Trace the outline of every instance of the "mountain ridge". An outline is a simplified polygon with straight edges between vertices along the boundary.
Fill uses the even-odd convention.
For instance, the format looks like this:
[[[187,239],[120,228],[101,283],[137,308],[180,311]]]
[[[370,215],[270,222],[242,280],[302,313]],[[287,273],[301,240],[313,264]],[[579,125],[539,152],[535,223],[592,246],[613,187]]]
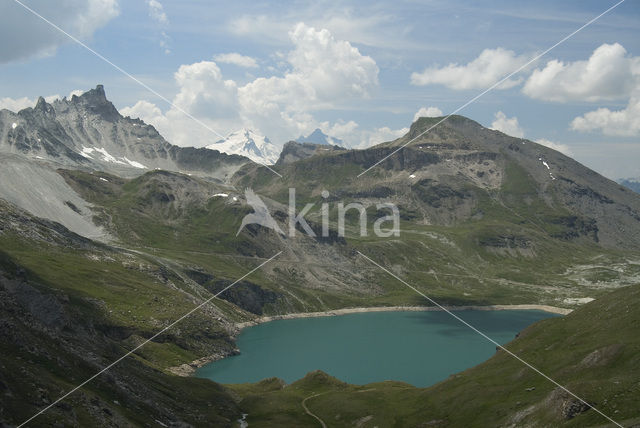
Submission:
[[[244,158],[201,149],[178,147],[167,142],[154,127],[140,120],[122,116],[107,98],[102,84],[80,95],[73,95],[70,100],[65,97],[48,103],[40,96],[35,106],[15,113],[5,109],[0,111],[0,150],[73,167],[112,171],[119,174],[134,176],[145,170],[157,168],[200,174],[205,174],[223,179],[245,163]],[[202,158],[208,160],[209,165],[202,164]]]

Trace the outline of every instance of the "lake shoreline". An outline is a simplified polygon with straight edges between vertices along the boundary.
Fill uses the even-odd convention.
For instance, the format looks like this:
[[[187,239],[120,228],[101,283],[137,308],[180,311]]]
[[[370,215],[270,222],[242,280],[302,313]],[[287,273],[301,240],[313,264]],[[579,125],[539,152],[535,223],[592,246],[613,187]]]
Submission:
[[[359,313],[382,312],[394,312],[411,311],[415,312],[444,311],[440,307],[434,306],[385,306],[381,307],[370,307],[348,308],[317,312],[313,312],[295,313],[260,317],[253,320],[235,324],[239,330],[249,327],[277,320],[308,318],[338,316]],[[447,310],[452,312],[456,311],[473,310],[481,311],[504,310],[538,310],[550,313],[562,315],[566,315],[573,311],[571,309],[563,308],[546,305],[526,304],[518,305],[486,305],[442,306]]]
[[[401,312],[405,311],[416,312],[443,311],[440,307],[434,306],[383,306],[379,307],[366,307],[337,309],[328,311],[296,313],[259,317],[252,320],[235,324],[238,334],[245,328],[279,320],[337,316],[360,313],[383,312]],[[556,307],[548,305],[526,304],[519,304],[517,305],[475,305],[453,306],[442,306],[449,311],[463,311],[467,310],[488,311],[513,310],[537,310],[560,315],[566,315],[572,312],[572,309]],[[203,357],[188,363],[173,367],[165,369],[173,374],[184,377],[191,376],[200,368],[210,363],[232,355],[236,355],[237,350],[225,355],[219,353]]]

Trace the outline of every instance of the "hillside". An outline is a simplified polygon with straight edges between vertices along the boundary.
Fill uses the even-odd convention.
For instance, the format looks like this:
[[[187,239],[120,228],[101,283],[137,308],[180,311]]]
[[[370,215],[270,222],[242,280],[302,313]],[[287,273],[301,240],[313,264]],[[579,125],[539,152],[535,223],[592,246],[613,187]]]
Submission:
[[[205,290],[197,288],[160,259],[100,245],[72,233],[58,224],[34,218],[0,200],[0,347],[0,390],[3,396],[0,412],[0,425],[16,425],[24,421],[183,314],[209,294]],[[169,331],[38,418],[32,426],[144,426],[154,420],[167,424],[198,424],[205,420],[220,426],[230,426],[238,413],[234,400],[219,386],[211,382],[192,378],[178,378],[162,371],[166,367],[202,354],[226,355],[235,351],[229,336],[233,328],[228,322],[211,322],[224,313],[227,319],[246,319],[244,312],[231,310],[222,302],[205,308],[185,322],[179,330]]]

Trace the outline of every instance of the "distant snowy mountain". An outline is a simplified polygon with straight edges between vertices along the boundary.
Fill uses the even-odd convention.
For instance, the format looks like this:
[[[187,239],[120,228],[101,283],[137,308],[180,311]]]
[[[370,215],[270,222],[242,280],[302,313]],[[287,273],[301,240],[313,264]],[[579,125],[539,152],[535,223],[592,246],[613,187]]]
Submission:
[[[618,180],[619,184],[620,184],[638,193],[640,193],[640,178],[629,178],[625,179],[622,179]]]
[[[257,163],[271,165],[277,161],[280,154],[281,149],[274,145],[268,138],[248,129],[242,129],[228,135],[226,138],[208,146],[206,148],[219,151],[224,153],[241,155],[246,157]]]
[[[337,138],[331,137],[322,132],[318,127],[312,133],[305,137],[303,136],[299,137],[295,142],[303,143],[307,142],[316,144],[331,145],[344,146],[344,142]]]

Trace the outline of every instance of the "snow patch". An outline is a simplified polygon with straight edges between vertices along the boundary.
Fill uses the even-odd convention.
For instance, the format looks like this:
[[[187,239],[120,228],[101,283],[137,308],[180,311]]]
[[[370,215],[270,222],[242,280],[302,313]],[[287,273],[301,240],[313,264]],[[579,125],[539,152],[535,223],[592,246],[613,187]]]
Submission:
[[[412,179],[416,177],[414,174],[410,174],[409,177],[409,178],[413,178]]]
[[[220,197],[227,198],[229,195],[225,193],[218,193],[216,194],[215,194],[211,197]],[[235,198],[234,199],[235,201]]]
[[[550,167],[548,163],[541,157],[539,157],[538,160],[542,162],[542,164],[546,167],[549,172],[550,177],[552,180],[556,180],[556,178],[550,170]]]
[[[129,159],[127,157],[117,158],[108,153],[105,148],[89,147],[82,146],[82,150],[79,154],[88,159],[94,160],[94,156],[101,155],[100,160],[104,162],[113,163],[122,165],[126,165],[141,169],[147,169],[147,167],[140,163]]]
[[[102,160],[106,162],[119,164],[126,165],[125,161],[119,160],[107,152],[105,148],[93,148],[93,150],[101,154],[102,154]]]
[[[102,177],[99,177],[100,180],[106,182],[110,182],[108,180]]]
[[[586,304],[596,299],[589,297],[584,297],[580,298],[565,298],[562,303],[574,305]]]
[[[11,129],[16,129],[18,125],[16,125],[18,124],[14,122],[15,123],[12,123],[11,127],[13,128]]]
[[[143,169],[147,169],[147,167],[140,163],[135,161],[129,160],[128,158],[124,157],[123,159],[132,166],[136,168]]]

